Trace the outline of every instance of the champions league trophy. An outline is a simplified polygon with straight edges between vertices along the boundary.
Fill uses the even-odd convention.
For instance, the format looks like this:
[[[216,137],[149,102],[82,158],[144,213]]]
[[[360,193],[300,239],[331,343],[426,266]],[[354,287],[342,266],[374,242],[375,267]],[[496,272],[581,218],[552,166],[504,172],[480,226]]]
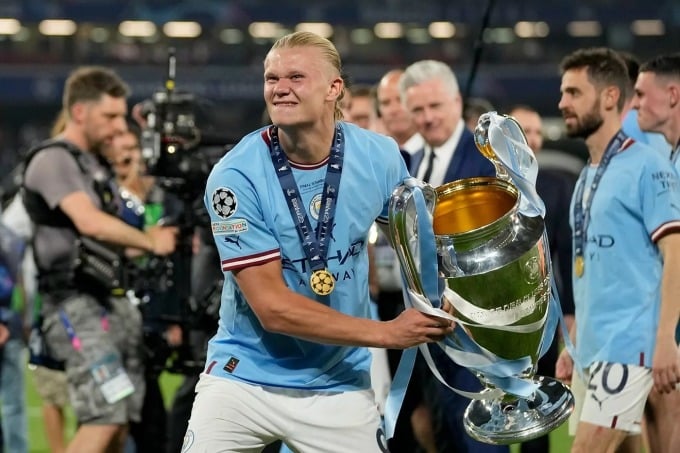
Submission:
[[[430,314],[448,317],[456,322],[454,331],[434,347],[441,347],[449,358],[474,373],[486,388],[480,393],[457,392],[472,399],[464,415],[464,425],[469,435],[480,441],[493,444],[506,444],[526,441],[543,435],[554,429],[567,419],[573,408],[573,396],[567,387],[555,379],[534,375],[538,359],[550,345],[561,312],[555,297],[551,297],[552,281],[551,263],[544,222],[544,204],[535,191],[537,163],[520,126],[513,118],[490,112],[481,116],[474,135],[477,148],[495,165],[497,178],[481,177],[458,180],[436,188],[411,178],[397,188],[392,197],[389,210],[390,234],[401,264],[407,304]],[[431,358],[427,344],[419,347],[434,374],[444,383]],[[442,297],[446,298],[452,308],[449,314],[440,309]]]

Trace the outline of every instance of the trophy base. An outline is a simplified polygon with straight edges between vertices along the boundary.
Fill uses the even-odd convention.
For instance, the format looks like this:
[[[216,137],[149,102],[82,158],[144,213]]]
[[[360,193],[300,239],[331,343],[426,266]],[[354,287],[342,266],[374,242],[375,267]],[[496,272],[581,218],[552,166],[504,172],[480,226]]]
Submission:
[[[490,444],[507,444],[524,442],[545,435],[559,426],[568,418],[574,408],[574,399],[570,390],[558,380],[541,376],[537,376],[532,380],[540,386],[529,399],[520,398],[510,402],[499,400],[473,400],[467,408],[464,417],[464,425],[467,433],[473,438],[479,441]]]

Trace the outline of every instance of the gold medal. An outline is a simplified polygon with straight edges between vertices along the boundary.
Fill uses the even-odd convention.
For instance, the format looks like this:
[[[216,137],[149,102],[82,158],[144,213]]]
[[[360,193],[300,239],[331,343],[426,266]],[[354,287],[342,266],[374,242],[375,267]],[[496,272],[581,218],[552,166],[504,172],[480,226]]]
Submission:
[[[313,272],[310,278],[310,286],[313,291],[317,294],[322,296],[329,295],[333,291],[335,282],[333,277],[331,273],[325,269],[321,269]]]
[[[584,265],[585,267],[584,259],[582,255],[578,255],[575,259],[574,263],[574,267],[575,273],[577,277],[582,277],[584,273]]]

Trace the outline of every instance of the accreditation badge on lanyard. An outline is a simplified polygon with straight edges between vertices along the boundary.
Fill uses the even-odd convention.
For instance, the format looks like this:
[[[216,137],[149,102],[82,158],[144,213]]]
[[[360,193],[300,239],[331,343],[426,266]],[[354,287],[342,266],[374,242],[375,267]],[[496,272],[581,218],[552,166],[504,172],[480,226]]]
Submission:
[[[325,296],[331,294],[335,285],[335,281],[327,266],[327,255],[337,200],[343,164],[344,148],[344,136],[341,125],[337,122],[332,143],[323,190],[318,222],[315,230],[312,229],[310,220],[303,206],[298,187],[293,175],[290,164],[280,144],[278,136],[278,129],[274,125],[270,129],[270,154],[285,198],[312,272],[309,280],[311,289],[318,295]]]
[[[115,403],[130,395],[134,392],[134,386],[124,368],[118,354],[111,352],[90,365],[90,370],[95,382],[100,389],[106,401],[110,404]]]
[[[95,382],[102,393],[107,403],[112,404],[117,402],[130,395],[135,391],[134,386],[122,365],[120,357],[116,352],[110,351],[91,361],[89,368]],[[78,352],[82,353],[82,343],[64,310],[59,311],[61,321],[64,326],[68,337],[74,349]],[[101,318],[101,324],[104,331],[108,332],[108,315],[104,309]]]

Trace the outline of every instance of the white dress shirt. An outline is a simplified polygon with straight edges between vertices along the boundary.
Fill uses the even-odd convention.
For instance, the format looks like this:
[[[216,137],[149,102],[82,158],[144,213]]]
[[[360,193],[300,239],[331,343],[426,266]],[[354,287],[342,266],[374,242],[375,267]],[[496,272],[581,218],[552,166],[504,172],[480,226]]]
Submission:
[[[460,140],[465,126],[461,119],[453,133],[449,138],[442,146],[434,148],[435,156],[433,163],[433,167],[429,181],[432,186],[437,187],[443,184],[446,174],[448,168],[452,159],[455,150]],[[430,155],[432,148],[429,144],[425,144],[425,152],[423,158],[420,163],[415,177],[422,180],[426,172]]]

